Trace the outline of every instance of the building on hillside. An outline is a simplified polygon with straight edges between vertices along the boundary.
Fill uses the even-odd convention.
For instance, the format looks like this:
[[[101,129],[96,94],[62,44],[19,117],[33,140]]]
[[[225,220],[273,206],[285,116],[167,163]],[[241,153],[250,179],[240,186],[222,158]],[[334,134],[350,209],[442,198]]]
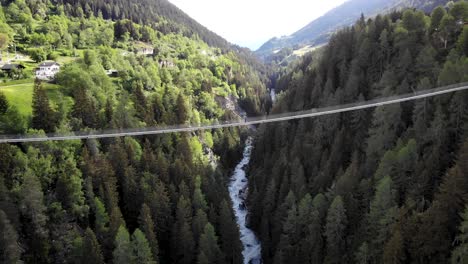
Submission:
[[[5,72],[9,72],[15,70],[21,70],[25,68],[23,65],[19,64],[6,64],[1,67],[1,70]]]
[[[110,77],[118,77],[119,75],[119,71],[114,69],[110,69],[105,71],[106,72],[106,76],[107,75]]]
[[[22,75],[23,71],[25,68],[26,67],[20,64],[6,64],[1,67],[1,70],[11,78],[20,78]]]
[[[167,68],[171,68],[175,67],[175,66],[174,62],[167,60],[159,60],[159,64],[160,68],[166,67]]]
[[[52,61],[48,61],[50,62],[44,62],[39,65],[35,72],[35,75],[37,79],[44,80],[50,80],[54,79],[56,75],[60,70],[60,64],[57,64],[59,63]]]
[[[143,48],[138,48],[137,51],[137,55],[141,55],[150,56],[154,54],[154,48],[148,47],[141,47]]]

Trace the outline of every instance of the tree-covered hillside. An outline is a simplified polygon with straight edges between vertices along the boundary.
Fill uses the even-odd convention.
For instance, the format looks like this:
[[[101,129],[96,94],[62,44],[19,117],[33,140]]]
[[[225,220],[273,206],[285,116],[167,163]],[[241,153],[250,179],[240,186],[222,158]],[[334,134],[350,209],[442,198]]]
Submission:
[[[249,188],[250,225],[257,231],[262,242],[262,251],[265,263],[451,263],[464,263],[468,257],[466,251],[466,235],[468,192],[468,92],[458,92],[453,94],[372,109],[264,126],[260,126],[251,161]],[[335,34],[321,53],[306,56],[280,77],[277,88],[283,91],[274,107],[275,113],[331,106],[399,94],[468,81],[468,2],[460,1],[448,9],[437,7],[429,17],[420,11],[408,10],[366,20],[362,18],[355,25]]]
[[[198,35],[202,40],[210,45],[225,49],[229,48],[230,44],[225,40],[198,23],[172,4],[165,0],[95,0],[91,1],[83,0],[27,0],[26,2],[34,17],[40,17],[45,18],[52,12],[60,11],[69,16],[81,18],[85,17],[88,18],[92,16],[99,17],[109,20],[117,20],[128,19],[141,25],[156,26],[158,30],[164,33],[175,32],[190,36]],[[3,6],[5,6],[15,2],[15,0],[1,0]]]
[[[0,263],[242,263],[241,245],[226,186],[227,174],[240,155],[240,143],[245,131],[232,128],[195,133],[112,139],[22,144],[0,144]],[[53,1],[14,0],[2,2],[0,13],[0,48],[6,58],[7,52],[19,54],[12,60],[26,67],[16,74],[0,75],[0,133],[5,134],[40,134],[52,132],[64,134],[80,131],[131,128],[180,124],[203,124],[239,118],[236,112],[224,106],[228,102],[241,105],[250,114],[262,113],[268,102],[262,76],[254,69],[256,61],[239,51],[211,46],[201,40],[203,32],[184,34],[184,30],[163,30],[165,24],[179,26],[161,13],[155,23],[146,23],[154,18],[142,12],[139,16],[142,20],[135,21],[139,12],[149,7],[141,4],[138,10],[126,10],[132,1],[106,2],[114,11],[120,9],[120,15],[108,17],[100,7],[103,1],[89,1],[81,8],[76,1],[68,1],[63,5]],[[60,61],[62,65],[53,84],[32,80],[32,69],[45,59]],[[155,48],[153,54],[144,54],[140,51]],[[48,86],[55,88],[52,97]],[[32,93],[22,93],[30,88]],[[188,28],[190,24],[179,24]]]

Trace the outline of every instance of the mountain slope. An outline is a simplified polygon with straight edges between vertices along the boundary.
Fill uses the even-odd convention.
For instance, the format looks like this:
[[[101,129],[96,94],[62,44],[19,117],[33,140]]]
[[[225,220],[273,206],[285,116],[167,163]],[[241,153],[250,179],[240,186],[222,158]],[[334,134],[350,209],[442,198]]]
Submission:
[[[303,28],[289,36],[278,38],[273,38],[260,47],[255,53],[263,58],[267,57],[276,51],[285,48],[295,48],[307,45],[319,45],[327,42],[331,35],[339,29],[352,24],[363,14],[367,17],[392,10],[407,7],[414,7],[425,11],[429,11],[436,6],[440,4],[447,4],[447,0],[379,0],[370,1],[366,0],[351,0],[330,11],[321,17],[313,21]]]
[[[83,13],[87,16],[92,13],[95,16],[101,15],[105,19],[119,20],[122,19],[129,19],[136,23],[151,25],[158,25],[158,30],[164,33],[173,32],[179,32],[189,36],[196,34],[205,42],[211,46],[215,46],[224,49],[229,48],[229,43],[221,37],[206,28],[190,17],[174,5],[166,0],[98,0],[94,1],[80,0],[51,0],[53,3],[66,6],[64,7],[66,15],[79,16]],[[45,0],[40,1],[31,1],[33,6],[39,7],[38,2],[50,2]],[[77,9],[81,6],[81,11]],[[173,23],[164,23],[168,21]]]
[[[242,263],[242,256],[238,230],[227,190],[228,171],[239,158],[242,130],[232,128],[202,132],[119,139],[74,141],[16,145],[0,144],[0,235],[0,258],[0,263],[195,263]],[[157,8],[166,1],[99,1],[3,0],[0,9],[0,50],[19,55],[1,58],[23,65],[25,69],[0,75],[0,134],[42,134],[50,132],[65,133],[84,131],[223,122],[237,117],[225,106],[224,101],[236,101],[250,114],[265,112],[261,105],[267,94],[259,73],[247,64],[254,58],[241,50],[237,53],[202,41],[202,34],[222,44],[227,42],[202,29],[192,20],[171,6]],[[53,85],[35,81],[33,70],[46,58],[59,62],[61,66]],[[208,254],[216,247],[219,254]]]
[[[443,96],[346,113],[259,126],[249,166],[249,193],[250,225],[261,241],[264,263],[283,263],[283,259],[290,263],[451,263],[458,263],[467,241],[458,239],[466,234],[463,229],[468,219],[465,214],[463,224],[460,216],[468,202],[468,91]],[[468,1],[456,3],[449,11],[438,8],[430,18],[419,11],[408,10],[357,22],[352,28],[346,28],[334,35],[318,59],[310,53],[289,66],[288,73],[281,76],[276,89],[282,91],[273,108],[273,114],[340,105],[468,81],[468,26],[462,23],[468,21]]]

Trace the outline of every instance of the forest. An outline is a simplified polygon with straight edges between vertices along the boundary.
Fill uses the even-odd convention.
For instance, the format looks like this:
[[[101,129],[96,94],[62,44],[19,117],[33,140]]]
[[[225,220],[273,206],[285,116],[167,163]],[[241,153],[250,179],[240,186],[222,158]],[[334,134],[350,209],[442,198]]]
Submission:
[[[466,263],[468,244],[467,236],[468,210],[468,92],[458,92],[453,94],[359,111],[262,126],[258,130],[249,171],[249,193],[250,225],[258,234],[262,242],[262,255],[265,263]],[[460,1],[444,7],[437,7],[429,14],[412,9],[394,12],[369,19],[363,17],[353,25],[335,34],[327,46],[316,52],[305,56],[277,74],[276,89],[282,91],[273,109],[274,113],[302,110],[362,101],[468,81],[468,2]]]
[[[0,263],[126,263],[244,264],[239,230],[227,188],[232,171],[242,155],[243,141],[255,133],[251,161],[248,167],[248,223],[261,240],[263,263],[465,263],[468,258],[468,91],[359,111],[248,128],[229,128],[186,133],[119,138],[9,144],[0,144]],[[256,116],[324,107],[413,92],[468,81],[468,2],[456,1],[427,12],[408,9],[358,20],[355,24],[334,34],[328,45],[286,63],[274,66],[260,63],[249,50],[231,44],[196,22],[166,0],[0,0],[0,49],[3,60],[13,53],[22,67],[9,73],[0,72],[0,135],[25,135],[66,134],[172,125],[198,125],[243,119],[243,115]],[[46,60],[59,62],[61,67],[54,80],[47,82],[34,79],[33,70]],[[272,57],[273,63],[280,62],[292,51],[284,50]],[[267,88],[274,88],[279,94],[273,105]]]
[[[22,144],[0,144],[0,263],[242,263],[242,248],[227,189],[228,175],[241,155],[242,145],[248,131],[236,128],[203,132],[127,138]],[[120,1],[112,5],[114,14],[107,13],[102,1],[81,1],[83,8],[74,1],[52,1],[17,0],[2,2],[0,13],[0,44],[3,54],[17,52],[31,60],[23,62],[26,70],[15,76],[1,76],[0,101],[0,130],[2,134],[43,135],[47,133],[69,134],[73,131],[93,131],[179,124],[203,124],[241,118],[235,110],[224,107],[227,100],[240,105],[252,116],[265,111],[268,101],[263,74],[255,67],[262,67],[249,54],[234,47],[209,44],[205,37],[219,41],[218,37],[206,32],[197,24],[178,30],[184,21],[171,21],[182,16],[176,12],[173,16],[153,13],[142,4],[136,11],[131,1]],[[33,80],[31,70],[46,59],[64,61],[53,83]],[[18,97],[29,97],[18,86],[31,86],[30,104],[14,100]],[[139,54],[142,47],[155,48],[152,55]],[[170,12],[171,6],[166,11],[156,6],[159,12]],[[164,5],[165,1],[156,1],[154,5]],[[141,10],[149,11],[147,15],[140,15]],[[7,94],[4,87],[11,87]]]

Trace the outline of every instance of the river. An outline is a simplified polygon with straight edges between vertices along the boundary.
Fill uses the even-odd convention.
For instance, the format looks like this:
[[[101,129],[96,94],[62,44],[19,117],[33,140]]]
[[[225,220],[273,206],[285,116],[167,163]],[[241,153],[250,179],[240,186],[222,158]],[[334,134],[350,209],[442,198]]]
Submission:
[[[261,246],[260,242],[253,231],[246,226],[246,219],[248,212],[245,202],[245,199],[247,195],[248,179],[246,176],[246,167],[249,163],[252,149],[253,140],[249,137],[246,141],[242,159],[236,167],[231,178],[231,181],[229,185],[229,193],[233,204],[233,208],[240,231],[240,239],[243,245],[243,250],[242,254],[244,259],[244,264],[261,264]]]

